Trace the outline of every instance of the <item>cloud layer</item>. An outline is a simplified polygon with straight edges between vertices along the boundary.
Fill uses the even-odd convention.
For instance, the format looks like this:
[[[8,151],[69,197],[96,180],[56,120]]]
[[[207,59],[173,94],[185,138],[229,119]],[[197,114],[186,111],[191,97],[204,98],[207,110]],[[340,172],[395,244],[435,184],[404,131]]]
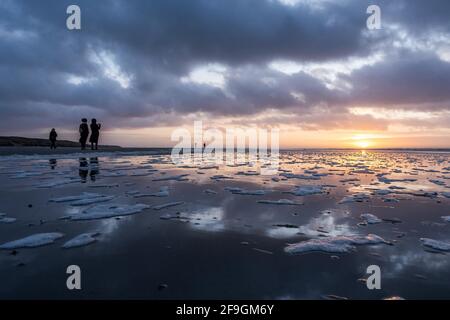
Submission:
[[[54,126],[69,130],[76,128],[80,117],[96,117],[113,127],[122,129],[180,125],[195,114],[210,120],[230,119],[263,125],[285,125],[307,130],[327,129],[385,130],[394,125],[450,129],[449,113],[450,109],[450,2],[445,0],[417,1],[377,1],[382,11],[382,30],[369,31],[366,27],[366,9],[373,1],[349,0],[344,1],[316,0],[281,1],[275,0],[228,0],[76,1],[82,12],[82,31],[70,31],[65,28],[66,9],[73,1],[52,0],[34,1],[7,0],[0,2],[0,115],[3,121],[0,131],[2,135],[43,130]],[[373,109],[397,111],[429,113],[441,115],[440,122],[428,121],[425,116],[419,123],[404,118],[379,119]],[[354,112],[355,108],[366,109],[373,112]]]

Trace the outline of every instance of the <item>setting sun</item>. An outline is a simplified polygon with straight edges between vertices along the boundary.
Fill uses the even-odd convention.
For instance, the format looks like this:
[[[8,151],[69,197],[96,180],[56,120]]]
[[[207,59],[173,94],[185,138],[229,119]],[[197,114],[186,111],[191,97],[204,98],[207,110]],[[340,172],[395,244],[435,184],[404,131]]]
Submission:
[[[355,145],[360,148],[365,149],[369,147],[370,147],[371,143],[369,141],[363,140],[359,140],[361,141],[357,141],[356,140]]]

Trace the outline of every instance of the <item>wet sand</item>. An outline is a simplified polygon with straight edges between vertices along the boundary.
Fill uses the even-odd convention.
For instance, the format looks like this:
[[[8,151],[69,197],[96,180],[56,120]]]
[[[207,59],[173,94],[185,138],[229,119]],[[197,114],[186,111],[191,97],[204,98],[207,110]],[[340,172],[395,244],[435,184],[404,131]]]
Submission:
[[[56,155],[78,153],[82,152],[89,156],[89,153],[96,152],[94,153],[117,152],[143,152],[147,151],[153,154],[166,154],[170,153],[170,148],[146,148],[116,147],[102,146],[97,150],[93,151],[89,149],[84,150],[80,150],[80,148],[68,147],[59,147],[56,149],[51,149],[48,147],[31,147],[25,146],[9,147],[5,146],[0,148],[0,156],[9,155],[51,155],[55,154]]]
[[[448,153],[303,151],[282,153],[281,171],[272,176],[257,175],[258,168],[245,165],[234,167],[177,167],[164,155],[111,153],[94,157],[74,155],[0,157],[0,212],[17,221],[0,224],[0,246],[35,234],[60,233],[64,235],[45,246],[0,250],[0,298],[100,299],[105,298],[172,299],[319,299],[336,296],[352,299],[380,299],[395,296],[411,299],[450,298],[450,254],[445,250],[425,246],[421,238],[433,239],[441,243],[450,243],[450,223],[441,217],[450,216],[450,158]],[[82,268],[82,291],[69,291],[66,287],[66,267],[73,263]],[[364,282],[366,267],[378,264],[382,271],[381,290],[368,290]],[[70,240],[83,233],[98,233],[93,243],[68,249],[61,248]],[[354,244],[356,240],[373,233],[386,242]],[[308,250],[310,241],[316,241],[315,250]],[[298,253],[287,250],[293,243]],[[276,205],[283,198],[289,202]],[[330,246],[337,239],[340,244]]]

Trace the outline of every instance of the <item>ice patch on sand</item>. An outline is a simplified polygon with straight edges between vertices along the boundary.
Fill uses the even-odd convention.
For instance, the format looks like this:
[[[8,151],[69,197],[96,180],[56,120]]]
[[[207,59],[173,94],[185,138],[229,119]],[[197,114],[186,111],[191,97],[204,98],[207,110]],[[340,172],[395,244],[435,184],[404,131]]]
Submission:
[[[0,216],[0,223],[4,223],[7,224],[16,222],[18,220],[15,218],[3,216]]]
[[[150,208],[150,206],[145,204],[117,205],[112,204],[110,205],[98,205],[88,208],[81,212],[68,215],[67,217],[63,217],[74,221],[83,220],[92,220],[110,218],[114,217],[132,215],[140,212],[146,209]]]
[[[61,197],[57,198],[52,198],[48,201],[53,202],[61,203],[64,202],[69,202],[88,199],[100,197],[103,195],[97,193],[93,193],[83,192],[82,194],[78,195]]]
[[[82,181],[79,179],[73,179],[69,180],[57,180],[51,181],[38,185],[34,186],[37,188],[51,188],[60,186],[73,183],[79,183]]]
[[[361,214],[360,216],[366,223],[371,224],[377,224],[382,222],[383,221],[376,216],[372,214],[367,213],[365,214]]]
[[[256,202],[263,204],[280,205],[302,205],[301,203],[297,203],[291,200],[287,199],[281,199],[277,200],[260,200]]]
[[[179,201],[181,202],[172,202],[159,205],[153,206],[152,209],[157,210],[159,210],[171,207],[181,205],[185,203],[183,202]]]
[[[73,238],[62,245],[62,248],[68,249],[69,248],[74,248],[88,245],[92,243],[97,241],[96,237],[100,235],[100,233],[83,233]]]
[[[60,233],[38,233],[40,234],[35,234],[21,239],[5,243],[0,245],[0,249],[9,249],[28,248],[32,248],[47,245],[52,243],[56,240],[64,236],[64,234]]]
[[[151,197],[168,197],[169,195],[169,187],[167,186],[162,186],[159,191],[154,193],[138,193],[134,195],[134,198]]]
[[[348,196],[344,197],[339,203],[340,204],[350,203],[357,202],[363,202],[370,199],[369,195],[368,195],[364,193],[358,193]]]
[[[71,206],[82,206],[105,202],[109,201],[115,198],[114,196],[107,196],[101,195],[103,196],[93,198],[85,199],[83,199],[76,201],[70,203]]]
[[[151,180],[154,181],[186,181],[189,179],[185,178],[190,175],[188,174],[183,174],[179,175],[171,176],[158,178]]]
[[[223,189],[232,193],[232,194],[245,195],[255,195],[253,196],[265,195],[267,192],[264,190],[246,190],[241,188],[235,187],[227,187]]]
[[[376,235],[370,234],[366,236],[343,236],[333,237],[321,239],[313,239],[295,244],[291,244],[284,248],[284,252],[291,254],[296,254],[314,252],[339,253],[347,253],[355,250],[357,245],[369,245],[388,244],[388,242],[382,238]]]
[[[420,240],[424,246],[440,251],[450,252],[450,242],[441,241],[427,238],[421,238]]]
[[[290,193],[293,194],[297,196],[306,196],[311,195],[320,194],[324,193],[324,189],[322,186],[312,185],[307,185],[305,186],[299,186],[295,187],[295,189],[286,193]]]

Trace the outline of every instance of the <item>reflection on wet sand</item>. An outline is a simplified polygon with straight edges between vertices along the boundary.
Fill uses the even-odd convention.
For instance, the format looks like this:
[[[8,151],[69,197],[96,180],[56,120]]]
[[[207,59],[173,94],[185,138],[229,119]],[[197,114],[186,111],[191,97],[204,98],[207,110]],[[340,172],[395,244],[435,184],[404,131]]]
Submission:
[[[0,161],[0,172],[5,182],[0,191],[0,213],[0,245],[25,238],[40,233],[63,233],[64,237],[32,249],[17,248],[18,255],[0,255],[0,297],[64,297],[64,293],[42,281],[63,265],[77,260],[91,270],[104,270],[103,264],[112,265],[111,271],[95,272],[97,278],[91,279],[90,290],[83,293],[85,298],[278,298],[319,298],[330,295],[358,298],[379,299],[389,296],[401,296],[405,298],[450,298],[450,256],[446,249],[450,242],[450,158],[448,153],[327,151],[313,150],[282,153],[279,173],[269,176],[261,175],[257,164],[252,166],[244,163],[237,165],[215,165],[201,163],[196,166],[175,166],[166,155],[117,155],[98,157],[27,158],[19,157],[13,161]],[[365,276],[365,266],[379,264],[384,275],[382,291],[370,291],[358,280]],[[19,263],[34,265],[43,262],[46,267],[38,279],[24,267],[23,275],[12,280],[9,276]],[[150,292],[142,283],[169,283],[169,290]],[[72,239],[87,240],[78,247],[63,252],[60,246]],[[33,204],[33,208],[23,208],[17,205],[18,197]],[[116,278],[114,286],[104,288],[105,279]],[[99,233],[94,242],[88,235]]]
[[[89,158],[89,163],[86,158],[82,157],[80,158],[79,159],[79,174],[82,183],[86,183],[87,179],[88,174],[89,176],[91,181],[95,183],[96,177],[100,172],[99,169],[99,164],[98,157],[93,157]]]

